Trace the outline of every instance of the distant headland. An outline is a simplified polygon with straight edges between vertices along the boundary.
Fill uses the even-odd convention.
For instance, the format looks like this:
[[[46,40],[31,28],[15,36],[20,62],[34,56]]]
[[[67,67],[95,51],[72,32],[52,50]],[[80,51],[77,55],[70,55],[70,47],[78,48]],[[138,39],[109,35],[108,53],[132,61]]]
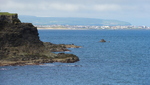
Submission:
[[[102,19],[89,18],[85,18],[69,17],[41,17],[31,16],[19,15],[19,19],[23,22],[30,22],[34,25],[68,25],[73,26],[77,25],[84,26],[127,26],[131,25],[131,23],[123,21],[116,20]]]
[[[150,29],[150,27],[144,26],[133,26],[131,23],[124,21],[104,19],[87,18],[83,18],[67,17],[42,17],[30,16],[20,15],[19,17],[22,22],[30,22],[39,29],[54,29],[58,30],[56,29],[62,30],[66,29],[73,30],[77,30],[75,29],[79,30],[96,29]]]
[[[66,48],[79,48],[80,46],[71,45],[59,44],[55,44],[48,42],[43,42],[39,39],[38,32],[37,28],[30,23],[22,23],[18,18],[18,14],[14,14],[6,12],[0,12],[0,51],[0,66],[15,65],[36,65],[46,63],[58,62],[71,63],[79,61],[79,59],[76,55],[72,54],[67,54],[63,53],[55,54],[51,52],[55,52],[70,51]]]

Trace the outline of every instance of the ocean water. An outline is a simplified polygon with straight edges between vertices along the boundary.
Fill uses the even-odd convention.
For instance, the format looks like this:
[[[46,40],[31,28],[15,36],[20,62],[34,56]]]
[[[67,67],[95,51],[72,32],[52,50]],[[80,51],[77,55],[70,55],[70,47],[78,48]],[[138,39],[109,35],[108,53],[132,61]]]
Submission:
[[[48,63],[44,65],[22,66],[6,66],[0,67],[0,85],[150,85],[150,30],[39,30],[39,35],[41,40],[45,42],[50,42],[58,44],[73,44],[78,45],[83,47],[81,48],[70,48],[71,52],[64,52],[67,53],[72,53],[76,55],[80,58],[80,61],[79,61],[75,63]],[[104,39],[108,42],[104,43],[99,42],[102,39]]]

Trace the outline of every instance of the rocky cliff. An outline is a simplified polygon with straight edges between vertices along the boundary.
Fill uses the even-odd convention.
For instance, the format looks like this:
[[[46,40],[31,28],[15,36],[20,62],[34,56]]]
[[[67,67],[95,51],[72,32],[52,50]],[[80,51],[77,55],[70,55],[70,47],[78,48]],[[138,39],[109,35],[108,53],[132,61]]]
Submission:
[[[49,51],[57,50],[58,51],[63,51],[67,50],[65,46],[52,44],[44,43],[39,39],[38,32],[37,28],[35,27],[30,23],[23,23],[18,19],[18,15],[16,14],[12,14],[6,13],[8,14],[0,13],[0,62],[1,60],[0,65],[16,65],[21,64],[25,65],[30,63],[35,64],[36,62],[36,64],[52,62],[61,62],[72,63],[80,60],[79,59],[77,56],[76,56],[72,54],[55,54]]]

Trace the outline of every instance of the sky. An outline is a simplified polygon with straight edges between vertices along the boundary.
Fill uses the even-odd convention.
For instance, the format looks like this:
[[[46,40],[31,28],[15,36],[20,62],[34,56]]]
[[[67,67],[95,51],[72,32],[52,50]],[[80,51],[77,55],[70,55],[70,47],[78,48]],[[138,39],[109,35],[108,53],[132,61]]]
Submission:
[[[140,26],[144,25],[146,26],[150,26],[150,0],[0,0],[0,12],[4,12],[17,13],[20,15],[29,15],[41,17],[77,17],[90,18],[107,19],[111,19],[124,21],[129,22],[133,25]]]

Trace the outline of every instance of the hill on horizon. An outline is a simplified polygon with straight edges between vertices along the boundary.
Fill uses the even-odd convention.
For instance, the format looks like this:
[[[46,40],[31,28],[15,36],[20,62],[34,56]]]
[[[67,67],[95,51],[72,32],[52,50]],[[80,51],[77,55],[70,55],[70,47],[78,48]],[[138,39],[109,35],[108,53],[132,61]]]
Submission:
[[[116,20],[112,20],[106,19],[108,20],[102,19],[88,18],[84,18],[68,17],[39,17],[33,16],[19,15],[19,19],[23,22],[27,22],[31,23],[35,25],[77,25],[92,26],[127,26],[132,25],[128,22]]]

